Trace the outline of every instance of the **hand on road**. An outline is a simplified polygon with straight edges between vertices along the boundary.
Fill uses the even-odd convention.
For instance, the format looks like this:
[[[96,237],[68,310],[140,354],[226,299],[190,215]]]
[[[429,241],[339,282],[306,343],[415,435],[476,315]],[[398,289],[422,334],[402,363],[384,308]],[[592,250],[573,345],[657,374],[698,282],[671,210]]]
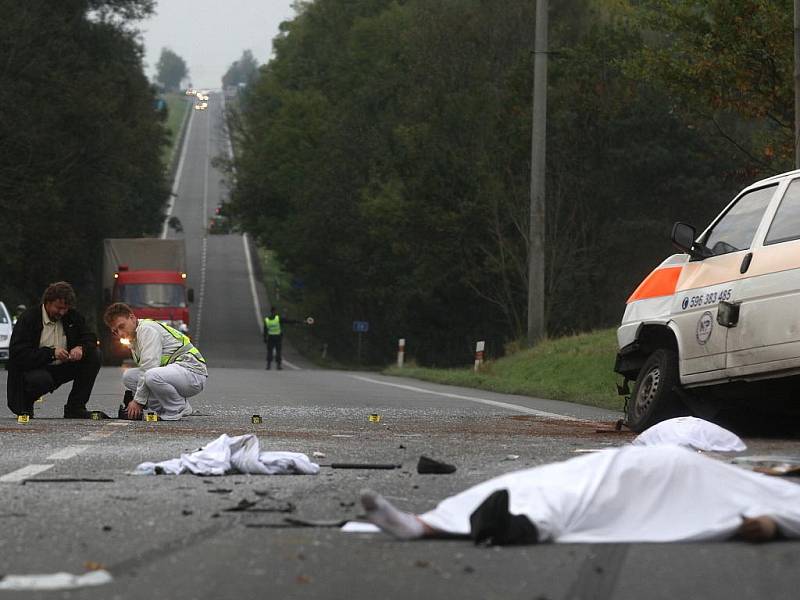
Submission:
[[[74,361],[80,361],[83,356],[82,347],[78,346],[69,351],[69,360]]]
[[[127,414],[128,418],[133,420],[138,419],[142,412],[142,406],[138,402],[134,401],[130,401],[127,406]]]
[[[54,349],[54,360],[66,361],[70,360],[70,355],[67,350],[63,348],[58,347]]]

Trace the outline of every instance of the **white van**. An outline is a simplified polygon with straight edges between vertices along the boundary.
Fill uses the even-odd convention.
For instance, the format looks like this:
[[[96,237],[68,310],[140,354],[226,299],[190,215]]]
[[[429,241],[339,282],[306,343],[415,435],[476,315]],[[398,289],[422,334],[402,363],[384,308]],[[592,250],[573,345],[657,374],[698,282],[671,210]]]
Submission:
[[[627,395],[626,420],[630,428],[638,432],[668,417],[696,412],[708,418],[727,403],[751,402],[758,399],[800,401],[800,343],[800,171],[793,171],[757,182],[740,192],[699,237],[692,226],[677,222],[672,229],[671,242],[684,253],[672,255],[647,276],[629,298],[617,335],[619,349],[614,370],[626,378],[619,393]],[[635,383],[631,394],[628,387],[629,380]]]
[[[4,303],[0,301],[0,364],[8,362],[9,356],[9,348],[12,330],[12,324],[11,317]]]

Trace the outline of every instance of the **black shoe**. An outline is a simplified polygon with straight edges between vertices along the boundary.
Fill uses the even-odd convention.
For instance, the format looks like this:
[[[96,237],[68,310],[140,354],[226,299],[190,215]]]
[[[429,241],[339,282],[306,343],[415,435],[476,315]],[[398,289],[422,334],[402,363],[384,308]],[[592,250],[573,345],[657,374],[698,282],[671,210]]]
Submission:
[[[419,459],[417,467],[417,472],[421,474],[447,474],[455,472],[457,470],[456,466],[450,464],[435,460],[423,455]]]
[[[508,490],[504,489],[496,491],[486,498],[483,502],[470,516],[471,536],[475,544],[502,545],[515,545],[534,544],[538,543],[538,531],[535,525],[524,515],[511,515],[508,510],[509,502]]]
[[[277,370],[282,370],[282,365],[280,364],[277,365]]]
[[[110,417],[102,411],[88,411],[84,406],[77,409],[65,406],[64,409],[64,418],[67,419],[109,419]],[[98,417],[93,417],[93,413],[97,413]]]
[[[266,366],[266,370],[270,370],[271,368],[271,367],[268,363]]]

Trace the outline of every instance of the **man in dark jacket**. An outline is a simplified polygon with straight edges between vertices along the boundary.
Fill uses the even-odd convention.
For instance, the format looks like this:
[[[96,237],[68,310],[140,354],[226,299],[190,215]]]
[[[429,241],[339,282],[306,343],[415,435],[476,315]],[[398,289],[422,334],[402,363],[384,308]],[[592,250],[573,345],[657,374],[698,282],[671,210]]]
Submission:
[[[7,391],[8,405],[11,411],[18,415],[25,414],[33,417],[33,404],[41,395],[51,392],[70,380],[73,384],[64,411],[64,418],[91,418],[91,414],[86,408],[100,365],[96,336],[88,327],[84,319],[73,307],[75,303],[75,294],[69,283],[59,282],[49,285],[43,294],[42,303],[22,312],[12,332],[9,351]]]

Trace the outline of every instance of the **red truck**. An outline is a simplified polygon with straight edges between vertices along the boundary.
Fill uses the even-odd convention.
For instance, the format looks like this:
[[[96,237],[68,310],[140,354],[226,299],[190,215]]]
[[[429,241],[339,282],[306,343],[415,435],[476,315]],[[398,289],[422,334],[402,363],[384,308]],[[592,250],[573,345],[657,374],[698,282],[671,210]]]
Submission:
[[[137,317],[151,319],[165,323],[189,335],[190,321],[189,305],[193,300],[193,290],[187,286],[185,242],[181,239],[133,238],[104,239],[103,292],[103,309],[113,302],[124,302],[130,305]],[[126,340],[117,340],[104,326],[101,347],[105,364],[121,364],[122,360],[131,356]]]

